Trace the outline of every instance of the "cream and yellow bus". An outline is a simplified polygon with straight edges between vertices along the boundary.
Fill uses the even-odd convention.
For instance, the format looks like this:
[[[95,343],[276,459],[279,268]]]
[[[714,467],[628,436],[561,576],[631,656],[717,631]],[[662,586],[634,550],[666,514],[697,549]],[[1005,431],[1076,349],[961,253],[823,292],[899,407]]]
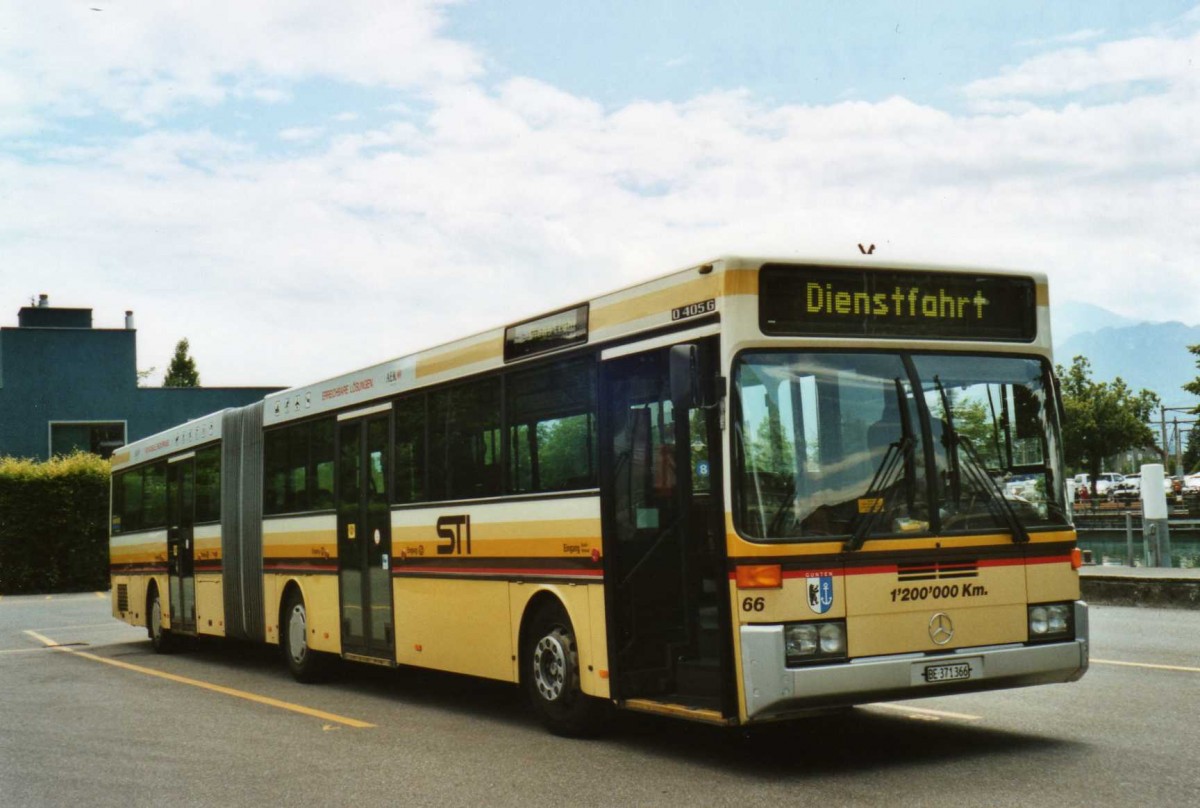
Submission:
[[[1047,282],[1042,274],[920,266],[728,257],[339,377],[274,394],[251,406],[216,413],[126,446],[113,457],[111,563],[114,616],[147,629],[156,650],[199,634],[275,643],[298,680],[319,680],[334,659],[449,671],[520,684],[543,721],[556,733],[587,734],[615,707],[725,725],[773,721],[855,704],[1077,680],[1088,668],[1088,633],[1061,451],[1059,397],[1052,371]]]

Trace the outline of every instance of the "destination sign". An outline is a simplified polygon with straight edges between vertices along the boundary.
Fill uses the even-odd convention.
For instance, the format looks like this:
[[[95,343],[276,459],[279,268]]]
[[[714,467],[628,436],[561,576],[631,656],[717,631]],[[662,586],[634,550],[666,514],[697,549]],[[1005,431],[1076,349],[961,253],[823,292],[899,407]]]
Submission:
[[[768,265],[761,270],[759,286],[760,326],[764,333],[773,335],[844,336],[1021,341],[1032,341],[1036,335],[1036,287],[1031,277],[896,270],[867,270],[827,267]]]
[[[580,306],[507,327],[505,331],[504,358],[505,362],[544,353],[587,342],[589,305],[585,304]]]

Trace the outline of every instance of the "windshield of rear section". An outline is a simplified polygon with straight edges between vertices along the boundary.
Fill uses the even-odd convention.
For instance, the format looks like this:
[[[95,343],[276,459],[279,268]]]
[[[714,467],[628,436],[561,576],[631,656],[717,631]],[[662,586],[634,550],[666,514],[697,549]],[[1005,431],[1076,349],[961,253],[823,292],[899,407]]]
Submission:
[[[763,351],[741,354],[735,369],[734,458],[733,482],[736,526],[745,537],[764,540],[818,539],[853,535],[904,536],[1007,531],[1014,516],[1027,530],[1067,526],[1057,419],[1048,364],[1038,358],[940,354]]]

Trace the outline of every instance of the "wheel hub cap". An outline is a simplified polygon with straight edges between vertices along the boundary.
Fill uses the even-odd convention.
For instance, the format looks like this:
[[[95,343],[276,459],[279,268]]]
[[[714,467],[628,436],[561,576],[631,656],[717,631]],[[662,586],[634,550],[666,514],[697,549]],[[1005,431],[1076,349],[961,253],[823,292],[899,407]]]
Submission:
[[[152,634],[156,637],[160,635],[162,623],[161,616],[161,606],[159,601],[155,599],[152,604],[150,617]]]
[[[555,700],[562,694],[566,679],[566,656],[564,647],[555,636],[545,636],[536,646],[533,659],[535,685],[542,697],[549,701]]]
[[[306,634],[306,615],[303,605],[296,605],[291,612],[288,628],[289,634],[289,649],[292,659],[297,663],[302,663],[307,653]]]

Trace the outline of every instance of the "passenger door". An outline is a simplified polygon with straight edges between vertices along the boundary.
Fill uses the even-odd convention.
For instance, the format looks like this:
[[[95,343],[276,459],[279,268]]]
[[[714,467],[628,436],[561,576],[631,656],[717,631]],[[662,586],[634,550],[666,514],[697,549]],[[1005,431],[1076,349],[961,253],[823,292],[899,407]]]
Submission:
[[[728,606],[721,594],[724,565],[723,510],[720,484],[719,417],[716,406],[677,413],[670,396],[668,347],[612,358],[601,365],[603,530],[605,547],[610,653],[614,693],[618,698],[657,697],[714,708],[720,707],[727,664]],[[706,363],[715,355],[716,341],[700,344]]]
[[[167,471],[167,510],[168,584],[171,631],[194,634],[196,629],[194,561],[195,482],[195,454],[189,453],[169,460]]]
[[[390,508],[389,490],[390,468],[390,404],[384,412],[374,411],[357,417],[352,413],[339,418],[337,437],[337,514],[340,608],[343,653],[394,662],[395,654],[392,608]]]

